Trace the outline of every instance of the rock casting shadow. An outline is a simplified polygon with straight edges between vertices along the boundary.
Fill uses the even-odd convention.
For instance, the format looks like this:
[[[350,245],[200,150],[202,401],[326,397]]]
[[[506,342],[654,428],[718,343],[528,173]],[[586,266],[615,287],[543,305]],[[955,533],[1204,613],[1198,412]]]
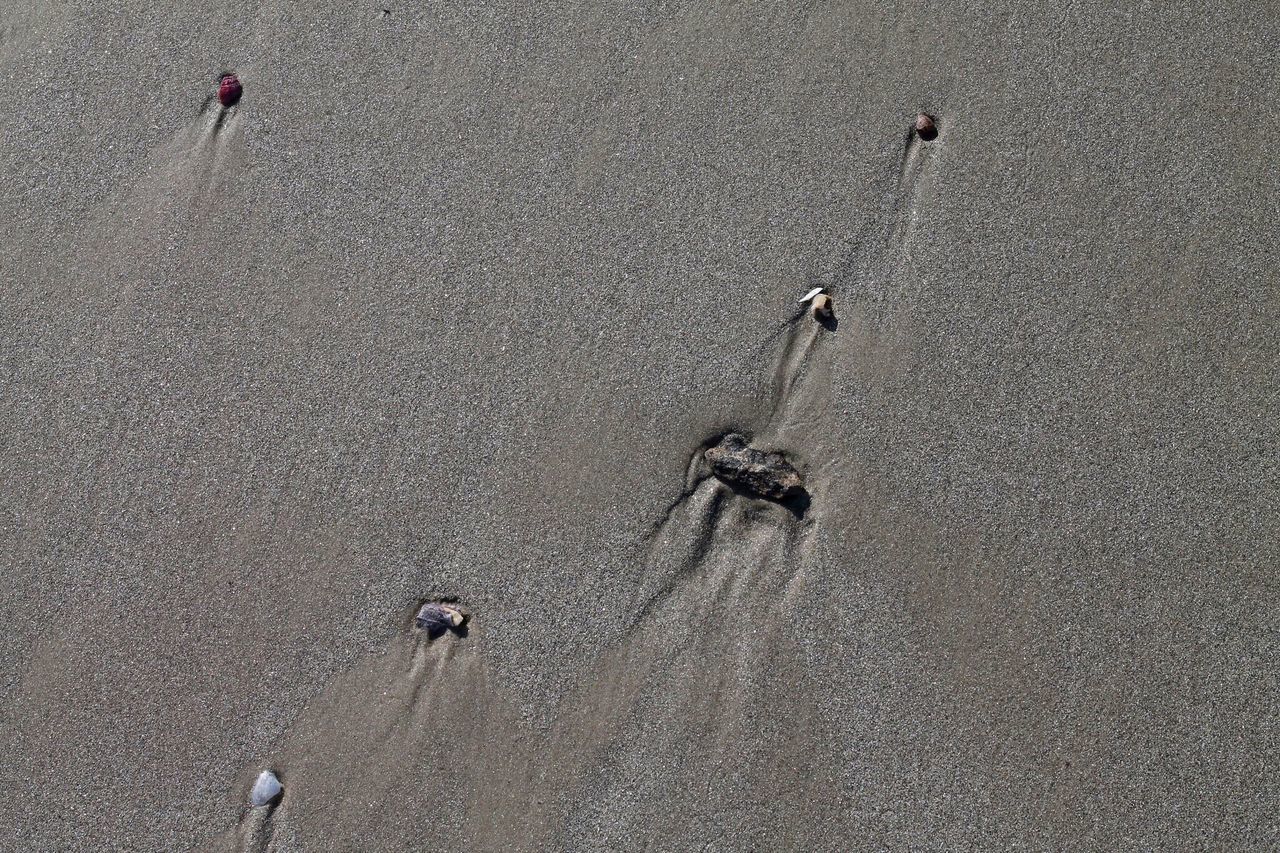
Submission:
[[[734,494],[750,500],[773,504],[784,507],[798,520],[803,520],[811,505],[812,499],[807,489],[801,488],[785,497],[780,499],[773,499],[765,497],[717,477],[713,475],[707,475],[723,485]]]

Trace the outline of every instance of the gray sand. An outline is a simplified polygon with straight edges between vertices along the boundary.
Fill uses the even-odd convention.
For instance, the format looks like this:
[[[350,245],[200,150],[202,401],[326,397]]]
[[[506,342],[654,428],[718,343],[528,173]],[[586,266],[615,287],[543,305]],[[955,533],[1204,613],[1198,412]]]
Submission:
[[[1277,261],[1280,17],[1268,3],[1144,5],[1014,3],[977,13],[958,3],[621,4],[431,3],[226,3],[64,4],[15,0],[0,7],[0,293],[0,606],[6,628],[0,664],[0,847],[6,850],[1277,849],[1280,827]],[[813,503],[802,517],[699,478],[697,449],[732,428],[791,455],[805,473]],[[408,629],[416,603],[454,595],[474,614],[468,635],[425,643]],[[797,315],[800,294],[828,285],[840,324],[830,332]],[[247,791],[265,767],[279,771],[286,792],[274,810],[249,812]],[[206,99],[228,67],[244,79],[245,99],[228,113]],[[925,144],[906,135],[920,109],[937,115],[941,136]]]

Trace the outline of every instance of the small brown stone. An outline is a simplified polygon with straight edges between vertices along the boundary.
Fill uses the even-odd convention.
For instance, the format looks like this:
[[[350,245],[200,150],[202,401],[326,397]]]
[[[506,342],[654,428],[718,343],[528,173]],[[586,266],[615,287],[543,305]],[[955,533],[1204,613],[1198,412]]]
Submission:
[[[934,119],[929,115],[921,112],[917,117],[915,123],[915,130],[918,136],[926,141],[934,139],[937,135],[937,128]]]
[[[815,318],[821,321],[829,321],[833,315],[833,301],[831,296],[825,293],[821,293],[814,297],[812,301],[812,311]]]

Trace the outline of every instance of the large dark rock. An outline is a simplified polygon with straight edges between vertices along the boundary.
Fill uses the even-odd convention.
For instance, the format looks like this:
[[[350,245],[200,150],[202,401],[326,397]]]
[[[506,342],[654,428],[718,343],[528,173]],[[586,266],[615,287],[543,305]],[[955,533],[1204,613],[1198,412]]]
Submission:
[[[784,502],[804,496],[805,491],[802,477],[781,453],[763,451],[750,447],[742,435],[731,433],[723,438],[719,444],[706,450],[705,456],[714,474],[723,481],[737,489],[765,499]]]

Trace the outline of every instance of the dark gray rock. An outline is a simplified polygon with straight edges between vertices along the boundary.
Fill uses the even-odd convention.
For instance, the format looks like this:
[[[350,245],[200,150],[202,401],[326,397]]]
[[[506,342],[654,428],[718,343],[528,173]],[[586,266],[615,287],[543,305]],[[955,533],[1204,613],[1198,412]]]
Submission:
[[[706,450],[705,457],[715,475],[732,487],[759,497],[780,502],[792,501],[805,495],[803,478],[781,453],[763,451],[750,447],[744,437],[733,432],[723,437],[719,444]]]

